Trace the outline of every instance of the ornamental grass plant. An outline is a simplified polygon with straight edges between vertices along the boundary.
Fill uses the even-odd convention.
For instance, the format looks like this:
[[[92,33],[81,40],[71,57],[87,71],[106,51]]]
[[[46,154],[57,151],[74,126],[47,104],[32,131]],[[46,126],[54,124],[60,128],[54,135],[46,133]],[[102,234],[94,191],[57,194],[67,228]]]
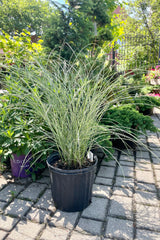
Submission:
[[[123,95],[123,89],[121,89],[117,95],[118,82],[106,81],[106,77],[101,72],[93,74],[94,68],[93,63],[90,68],[83,63],[77,61],[71,64],[57,58],[45,66],[39,62],[27,63],[22,69],[13,65],[11,75],[5,79],[6,88],[12,97],[18,97],[24,104],[25,112],[28,112],[31,119],[34,119],[33,124],[37,118],[39,123],[41,121],[41,128],[44,138],[39,141],[47,141],[49,145],[49,149],[57,149],[61,157],[62,162],[66,165],[68,169],[73,168],[80,168],[85,166],[87,152],[98,142],[98,138],[103,135],[108,139],[108,135],[110,134],[110,129],[105,126],[100,125],[99,123],[103,115],[111,105],[115,104]],[[18,105],[13,105],[9,107],[15,108],[15,115]]]
[[[105,75],[103,69],[99,72],[95,71],[94,64],[90,66],[84,62],[78,61],[78,58],[73,64],[57,58],[57,59],[50,61],[45,66],[35,59],[34,63],[27,63],[21,68],[13,65],[10,75],[5,78],[5,86],[12,98],[13,97],[18,97],[23,104],[24,111],[29,114],[31,120],[33,120],[33,124],[39,122],[40,135],[44,137],[39,138],[39,141],[47,142],[48,150],[51,151],[57,150],[60,155],[62,164],[65,169],[71,169],[82,168],[86,166],[87,158],[87,152],[93,148],[95,144],[99,144],[99,142],[105,142],[104,139],[115,133],[117,136],[119,126],[100,124],[102,118],[105,113],[110,107],[119,102],[126,97],[126,89],[119,85],[119,80],[112,81],[113,76]],[[15,114],[19,114],[16,110],[19,107],[15,105],[9,106],[15,109]],[[108,148],[103,146],[107,152],[110,152],[110,147]],[[103,141],[99,140],[103,138]]]

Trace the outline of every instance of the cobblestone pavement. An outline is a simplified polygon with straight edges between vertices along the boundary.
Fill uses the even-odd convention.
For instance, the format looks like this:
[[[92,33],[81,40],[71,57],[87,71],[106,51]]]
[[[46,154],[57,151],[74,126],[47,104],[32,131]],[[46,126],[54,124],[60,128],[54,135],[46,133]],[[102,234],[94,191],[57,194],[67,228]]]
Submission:
[[[93,190],[93,197],[91,205],[82,212],[70,213],[61,212],[55,208],[51,197],[50,182],[48,170],[43,173],[43,177],[35,182],[33,182],[29,179],[14,180],[8,172],[0,177],[0,239],[15,240],[31,240],[35,239],[52,240],[92,240],[113,239],[122,240],[126,239],[147,240],[160,240],[160,158],[160,153],[159,149],[160,145],[160,134],[156,134],[148,133],[148,137],[141,137],[142,142],[150,147],[152,152],[150,152],[143,147],[137,149],[136,155],[131,151],[127,153],[123,151],[120,155],[118,161],[102,162],[101,166],[94,183]],[[154,119],[155,125],[160,127],[160,110],[155,110]]]

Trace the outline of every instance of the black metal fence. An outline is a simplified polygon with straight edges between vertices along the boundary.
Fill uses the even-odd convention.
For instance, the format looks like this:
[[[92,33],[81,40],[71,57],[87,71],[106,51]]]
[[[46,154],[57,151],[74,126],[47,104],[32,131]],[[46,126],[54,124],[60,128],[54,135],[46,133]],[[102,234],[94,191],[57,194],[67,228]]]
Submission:
[[[120,40],[118,40],[111,52],[108,55],[108,59],[112,59],[112,63],[118,72],[136,69],[140,69],[147,70],[153,68],[155,68],[156,65],[160,64],[160,36],[150,36],[145,34],[143,35],[135,35],[137,36],[126,35]]]

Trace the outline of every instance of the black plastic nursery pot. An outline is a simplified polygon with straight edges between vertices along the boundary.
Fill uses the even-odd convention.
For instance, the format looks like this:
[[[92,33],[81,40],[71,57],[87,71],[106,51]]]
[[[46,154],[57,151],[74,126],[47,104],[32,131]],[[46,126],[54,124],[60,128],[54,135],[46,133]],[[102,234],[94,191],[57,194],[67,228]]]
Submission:
[[[127,133],[123,133],[123,136],[120,138],[116,138],[113,134],[112,136],[112,140],[111,138],[112,144],[112,146],[116,149],[120,151],[124,149],[134,149],[132,150],[136,149],[137,143],[136,145],[134,138],[133,140],[133,136],[126,132]]]
[[[149,115],[149,116],[153,115],[153,108],[150,108],[143,111],[139,111],[139,112],[144,114],[145,115]]]
[[[92,188],[94,180],[97,162],[97,161],[91,166],[87,168],[80,169],[74,170],[65,170],[58,168],[54,167],[53,164],[54,163],[59,160],[59,156],[60,157],[58,153],[53,153],[53,154],[49,156],[47,160],[47,164],[49,169],[51,181],[51,187],[52,195],[54,202],[56,208],[63,211],[70,212],[82,211],[84,209],[91,203],[92,192]]]

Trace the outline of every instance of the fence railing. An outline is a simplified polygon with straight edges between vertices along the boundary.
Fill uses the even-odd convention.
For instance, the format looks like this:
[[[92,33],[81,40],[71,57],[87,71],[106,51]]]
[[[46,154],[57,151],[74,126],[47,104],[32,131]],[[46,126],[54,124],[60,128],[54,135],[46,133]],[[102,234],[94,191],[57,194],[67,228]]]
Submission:
[[[112,64],[114,67],[119,72],[128,70],[139,69],[147,70],[153,68],[157,65],[160,64],[160,36],[151,36],[147,35],[143,34],[145,35],[137,35],[133,36],[129,35],[124,35],[124,37],[116,43],[114,48],[112,50],[107,56],[109,61],[110,59]]]

